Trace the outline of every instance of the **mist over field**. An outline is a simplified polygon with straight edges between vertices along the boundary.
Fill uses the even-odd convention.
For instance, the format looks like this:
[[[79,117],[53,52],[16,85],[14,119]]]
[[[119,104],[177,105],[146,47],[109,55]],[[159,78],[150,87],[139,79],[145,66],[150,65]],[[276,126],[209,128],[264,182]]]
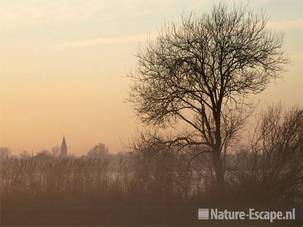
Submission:
[[[303,195],[303,95],[302,64],[303,48],[301,39],[303,24],[301,1],[255,1],[246,4],[240,1],[133,1],[66,1],[43,1],[22,2],[0,1],[0,27],[2,31],[0,49],[0,224],[4,226],[223,226],[302,226]]]

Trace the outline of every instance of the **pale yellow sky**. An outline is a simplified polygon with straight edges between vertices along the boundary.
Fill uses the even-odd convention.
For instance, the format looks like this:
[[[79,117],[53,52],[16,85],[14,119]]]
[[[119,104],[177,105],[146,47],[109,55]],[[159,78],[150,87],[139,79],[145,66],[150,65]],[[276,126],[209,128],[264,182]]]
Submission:
[[[59,144],[63,135],[66,136],[70,153],[82,154],[99,142],[105,143],[111,152],[126,150],[130,139],[136,135],[139,123],[129,105],[124,101],[127,97],[129,80],[125,75],[134,68],[136,63],[135,54],[148,38],[155,36],[164,23],[178,21],[181,15],[193,10],[197,13],[207,13],[217,1],[205,0],[169,0],[165,1],[155,0],[56,0],[52,1],[44,0],[0,0],[0,147],[7,146],[17,153],[24,149],[36,152]],[[281,101],[285,105],[302,104],[303,92],[302,67],[303,53],[302,38],[303,30],[302,1],[258,0],[250,2],[249,8],[253,10],[265,10],[270,17],[269,28],[285,33],[285,50],[291,61],[281,79],[275,82],[263,93],[254,99],[259,101],[263,105]],[[241,3],[242,1],[227,1]]]

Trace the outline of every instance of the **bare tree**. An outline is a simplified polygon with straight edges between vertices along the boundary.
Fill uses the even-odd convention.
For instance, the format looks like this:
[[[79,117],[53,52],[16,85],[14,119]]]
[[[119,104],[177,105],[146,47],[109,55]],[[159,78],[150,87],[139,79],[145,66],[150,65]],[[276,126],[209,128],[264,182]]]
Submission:
[[[295,107],[283,113],[281,106],[272,106],[262,115],[261,120],[254,131],[254,135],[250,144],[242,155],[238,155],[238,164],[234,165],[236,177],[238,179],[241,190],[243,190],[246,197],[257,198],[265,202],[271,201],[277,203],[282,201],[287,203],[296,202],[302,202],[303,168],[302,162],[303,152],[303,108]]]
[[[276,77],[286,59],[283,57],[282,44],[282,37],[266,30],[266,18],[238,8],[230,9],[225,4],[220,4],[214,8],[210,14],[199,17],[192,15],[185,17],[180,25],[172,24],[166,27],[156,40],[149,42],[142,52],[138,53],[138,69],[131,77],[135,80],[131,89],[130,100],[134,105],[136,111],[144,123],[167,127],[178,120],[185,122],[192,128],[193,136],[176,138],[176,141],[203,146],[203,151],[211,152],[212,154],[218,188],[224,188],[224,173],[223,160],[228,144],[244,121],[244,116],[240,113],[243,109],[243,99],[250,94],[256,94],[264,90],[271,79]]]

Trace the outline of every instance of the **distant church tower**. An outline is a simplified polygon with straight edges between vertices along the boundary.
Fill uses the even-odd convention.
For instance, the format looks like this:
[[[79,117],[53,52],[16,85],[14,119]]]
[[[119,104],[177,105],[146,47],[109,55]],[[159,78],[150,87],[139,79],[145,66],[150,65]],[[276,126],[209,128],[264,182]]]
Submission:
[[[67,145],[66,140],[64,135],[63,137],[61,147],[60,156],[61,158],[66,157],[67,157]]]

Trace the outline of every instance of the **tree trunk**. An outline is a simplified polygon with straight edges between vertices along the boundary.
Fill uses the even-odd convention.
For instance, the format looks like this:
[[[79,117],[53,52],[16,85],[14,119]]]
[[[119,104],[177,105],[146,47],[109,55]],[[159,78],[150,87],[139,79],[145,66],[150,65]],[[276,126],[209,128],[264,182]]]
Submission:
[[[216,150],[213,154],[214,170],[215,168],[216,183],[217,191],[219,192],[223,192],[224,190],[225,185],[224,174],[225,176],[224,171],[223,164],[220,155],[221,154],[217,151]]]
[[[221,156],[222,141],[221,134],[221,112],[219,111],[214,111],[213,114],[214,117],[216,130],[215,131],[215,143],[213,147],[213,158],[215,171],[216,181],[216,189],[219,193],[224,191],[225,182],[224,179],[224,170],[222,161]],[[219,106],[215,109],[221,109],[221,104],[219,104]]]

